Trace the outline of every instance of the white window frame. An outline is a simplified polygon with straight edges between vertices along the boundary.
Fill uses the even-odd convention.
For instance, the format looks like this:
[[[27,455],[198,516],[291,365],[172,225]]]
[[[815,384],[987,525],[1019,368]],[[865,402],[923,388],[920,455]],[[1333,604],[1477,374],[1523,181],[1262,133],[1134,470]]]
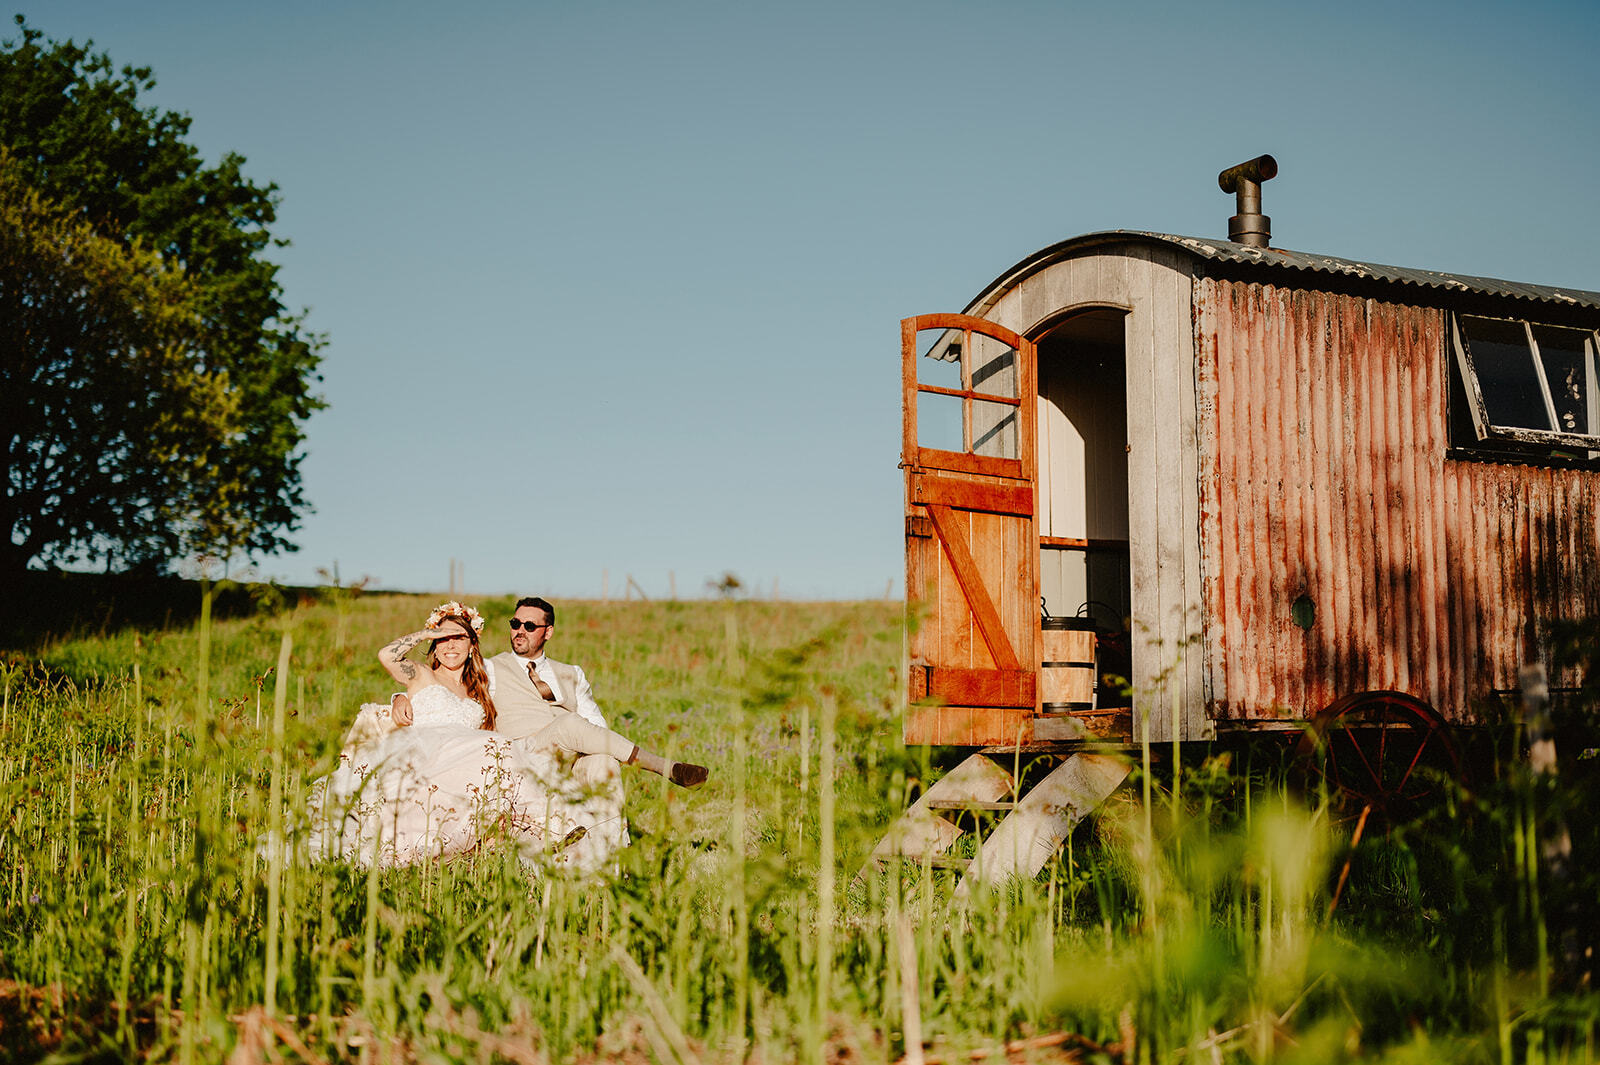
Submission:
[[[1491,422],[1469,344],[1463,341],[1462,318],[1467,317],[1521,324],[1550,426],[1558,425],[1558,418],[1533,327],[1537,324],[1555,328],[1575,328],[1521,318],[1503,318],[1493,315],[1462,313],[1450,315],[1451,342],[1478,441],[1518,445],[1532,454],[1548,454],[1551,450],[1576,451],[1575,459],[1600,459],[1600,331],[1590,330],[1584,344],[1587,420],[1591,433],[1583,434],[1523,426],[1498,425]]]

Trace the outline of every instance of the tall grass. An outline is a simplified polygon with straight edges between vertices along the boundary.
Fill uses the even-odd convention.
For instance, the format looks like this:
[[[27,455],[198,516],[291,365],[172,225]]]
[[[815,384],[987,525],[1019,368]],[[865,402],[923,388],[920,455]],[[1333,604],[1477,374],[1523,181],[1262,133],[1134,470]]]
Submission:
[[[371,651],[424,616],[431,599],[370,595],[183,627],[78,633],[5,661],[0,753],[0,1036],[10,1060],[315,1060],[566,1061],[640,1055],[663,1062],[951,1059],[978,1049],[1123,1060],[1351,1060],[1377,1054],[1470,1061],[1589,1060],[1597,1013],[1594,995],[1536,947],[1550,911],[1568,912],[1594,878],[1549,885],[1530,843],[1569,794],[1512,773],[1409,828],[1370,832],[1354,850],[1333,806],[1288,788],[1273,750],[1135,750],[1136,777],[1037,879],[956,902],[950,873],[923,865],[854,874],[891,817],[949,758],[899,744],[900,609],[892,604],[680,603],[562,606],[553,654],[583,663],[618,731],[715,770],[707,788],[687,794],[642,773],[628,778],[632,838],[613,876],[589,882],[529,875],[506,849],[403,870],[298,864],[259,847],[335,761],[338,738],[356,704],[388,692]],[[484,601],[494,650],[511,603]],[[1330,914],[1330,886],[1348,858],[1348,885]],[[1577,854],[1592,854],[1593,830],[1574,827]]]

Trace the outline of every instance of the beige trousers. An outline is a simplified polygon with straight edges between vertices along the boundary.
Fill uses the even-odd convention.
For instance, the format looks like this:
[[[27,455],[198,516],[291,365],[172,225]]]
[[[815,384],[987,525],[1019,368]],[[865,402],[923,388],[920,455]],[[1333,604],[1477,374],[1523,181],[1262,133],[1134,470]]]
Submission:
[[[597,726],[575,714],[563,713],[553,722],[537,732],[518,741],[532,750],[554,755],[558,750],[581,756],[604,756],[618,763],[626,762],[632,755],[635,748],[633,742],[610,730]],[[600,760],[580,756],[578,763],[579,768],[586,762]],[[598,771],[596,766],[589,768],[586,772]]]

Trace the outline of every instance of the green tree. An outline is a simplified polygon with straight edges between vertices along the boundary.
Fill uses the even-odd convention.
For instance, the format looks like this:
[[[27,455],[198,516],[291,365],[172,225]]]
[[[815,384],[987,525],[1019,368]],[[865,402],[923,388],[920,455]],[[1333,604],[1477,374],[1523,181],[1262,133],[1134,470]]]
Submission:
[[[284,244],[272,236],[278,189],[248,181],[236,153],[209,167],[188,140],[189,118],[139,103],[156,82],[148,68],[121,67],[88,44],[48,40],[18,17],[20,37],[0,44],[0,145],[9,151],[3,170],[8,232],[0,276],[0,419],[9,433],[0,517],[0,569],[99,557],[120,568],[157,563],[194,550],[233,555],[293,549],[288,539],[306,508],[299,471],[304,420],[323,405],[314,392],[323,340],[285,307],[269,249]],[[75,301],[100,309],[90,322],[76,320]],[[58,240],[59,261],[50,259],[48,238]]]
[[[10,154],[0,148],[0,411],[11,433],[7,496],[12,546],[20,553],[63,552],[67,545],[117,545],[127,558],[202,545],[220,477],[204,458],[239,432],[239,406],[224,370],[207,367],[199,341],[203,328],[195,286],[151,251],[100,236],[85,222],[25,185]]]

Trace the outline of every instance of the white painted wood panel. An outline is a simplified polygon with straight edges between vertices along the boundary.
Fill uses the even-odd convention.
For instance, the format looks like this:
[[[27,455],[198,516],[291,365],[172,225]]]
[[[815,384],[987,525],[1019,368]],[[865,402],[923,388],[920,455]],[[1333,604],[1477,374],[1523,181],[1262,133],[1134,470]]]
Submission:
[[[1083,552],[1046,547],[1040,550],[1041,595],[1051,616],[1073,616],[1079,606],[1089,598],[1087,561]]]
[[[1070,310],[1109,306],[1126,310],[1125,330],[1128,497],[1127,536],[1130,541],[1134,630],[1135,735],[1143,714],[1149,712],[1151,739],[1169,739],[1176,705],[1181,738],[1204,738],[1211,728],[1205,713],[1203,659],[1195,640],[1201,617],[1201,598],[1195,365],[1192,272],[1187,258],[1167,249],[1134,242],[1098,247],[1080,257],[1054,262],[975,303],[969,310],[1034,338]],[[1050,457],[1050,471],[1041,470],[1041,507],[1049,507],[1049,529],[1065,528],[1062,507],[1070,511],[1076,498],[1071,487],[1057,488],[1057,439],[1041,440],[1041,462]],[[1041,402],[1041,424],[1050,417],[1047,402]],[[1067,576],[1058,570],[1056,579],[1064,594]],[[1087,505],[1087,482],[1080,497]]]

